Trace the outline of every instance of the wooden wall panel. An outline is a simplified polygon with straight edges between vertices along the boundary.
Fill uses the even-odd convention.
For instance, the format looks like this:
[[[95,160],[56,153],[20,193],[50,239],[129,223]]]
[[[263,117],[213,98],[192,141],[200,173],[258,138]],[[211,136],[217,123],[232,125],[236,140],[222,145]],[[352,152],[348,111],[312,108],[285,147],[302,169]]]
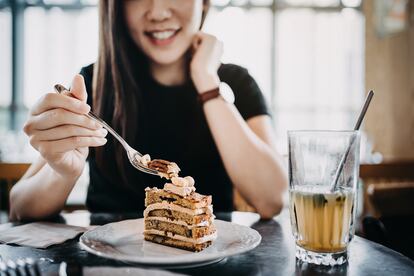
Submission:
[[[382,153],[385,159],[414,159],[414,28],[413,19],[410,19],[409,28],[404,32],[384,38],[379,38],[376,33],[374,22],[375,18],[374,11],[374,0],[363,1],[363,7],[366,18],[366,66],[365,70],[366,80],[366,90],[374,89],[376,93],[374,100],[367,115],[365,129],[372,140],[374,144],[374,150]],[[411,18],[413,14],[414,3],[410,2]]]

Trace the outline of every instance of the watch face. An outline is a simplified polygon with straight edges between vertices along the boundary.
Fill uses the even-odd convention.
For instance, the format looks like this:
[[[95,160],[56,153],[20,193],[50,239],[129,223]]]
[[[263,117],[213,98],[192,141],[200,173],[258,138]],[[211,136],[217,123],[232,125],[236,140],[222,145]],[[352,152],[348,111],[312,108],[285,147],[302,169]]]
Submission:
[[[229,103],[233,104],[235,100],[235,98],[234,94],[232,90],[228,84],[224,82],[221,82],[219,87],[220,93],[220,94],[225,101]]]

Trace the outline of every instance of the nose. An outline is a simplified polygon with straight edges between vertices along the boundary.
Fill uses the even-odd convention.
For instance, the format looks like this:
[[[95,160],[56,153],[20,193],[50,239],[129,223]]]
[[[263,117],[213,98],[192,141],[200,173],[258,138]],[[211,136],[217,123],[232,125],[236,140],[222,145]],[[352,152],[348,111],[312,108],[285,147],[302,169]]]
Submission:
[[[169,5],[170,0],[150,0],[150,5],[147,14],[147,19],[153,21],[162,21],[167,19],[171,17],[172,13],[170,8]]]

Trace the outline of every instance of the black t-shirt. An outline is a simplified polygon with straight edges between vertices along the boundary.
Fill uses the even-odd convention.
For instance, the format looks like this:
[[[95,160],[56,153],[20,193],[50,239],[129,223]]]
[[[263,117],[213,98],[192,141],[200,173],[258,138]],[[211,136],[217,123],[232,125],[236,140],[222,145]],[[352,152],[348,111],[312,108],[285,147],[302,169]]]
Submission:
[[[165,86],[157,82],[152,77],[147,77],[139,83],[143,93],[142,99],[146,121],[139,129],[142,138],[139,143],[130,145],[144,154],[149,153],[152,159],[163,159],[176,162],[181,169],[180,176],[193,176],[198,193],[212,195],[213,203],[215,211],[231,211],[233,207],[233,197],[232,183],[225,169],[206,120],[205,115],[197,97],[197,91],[191,82],[177,86]],[[112,181],[101,172],[94,159],[94,154],[90,154],[89,158],[90,170],[90,184],[88,189],[87,202],[88,209],[93,212],[135,212],[144,210],[145,187],[151,187],[155,186],[162,188],[166,180],[155,176],[144,174],[136,170],[128,181],[128,185],[122,185],[121,180]],[[269,114],[264,98],[256,82],[249,74],[247,70],[239,66],[231,64],[222,64],[218,72],[220,80],[227,83],[232,89],[235,95],[235,105],[242,116],[245,120],[258,115]],[[81,73],[84,77],[88,95],[88,103],[92,106],[92,87],[93,65],[82,68]],[[116,161],[112,169],[117,170]]]

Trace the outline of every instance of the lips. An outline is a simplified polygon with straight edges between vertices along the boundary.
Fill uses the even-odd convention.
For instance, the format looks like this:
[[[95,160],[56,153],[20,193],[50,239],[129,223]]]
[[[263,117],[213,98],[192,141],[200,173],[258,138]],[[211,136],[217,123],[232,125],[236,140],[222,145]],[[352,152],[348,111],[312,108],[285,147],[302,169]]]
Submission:
[[[181,29],[169,29],[165,30],[144,31],[145,34],[149,39],[151,43],[157,46],[165,46],[171,44],[174,40],[177,34],[180,30]]]

